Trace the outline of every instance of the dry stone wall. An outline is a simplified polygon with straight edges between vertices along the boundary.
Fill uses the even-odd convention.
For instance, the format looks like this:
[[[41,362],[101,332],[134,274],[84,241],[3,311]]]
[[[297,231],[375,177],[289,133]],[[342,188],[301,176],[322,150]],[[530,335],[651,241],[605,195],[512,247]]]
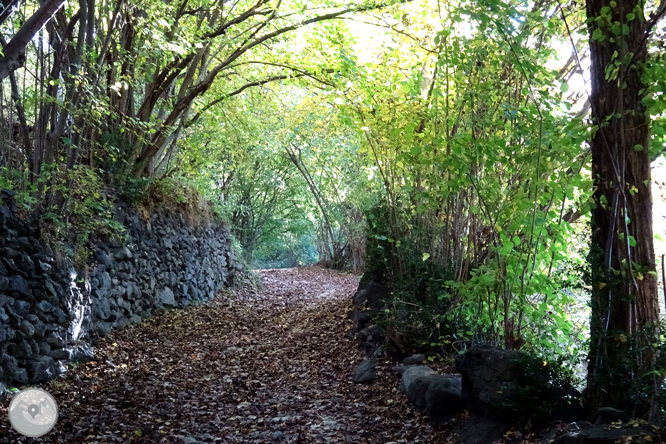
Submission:
[[[204,221],[196,224],[189,224],[180,212],[169,210],[158,210],[146,219],[130,208],[117,206],[114,218],[126,227],[129,239],[124,245],[105,243],[98,245],[85,272],[81,273],[66,263],[60,264],[41,246],[39,220],[20,217],[11,191],[0,191],[0,394],[4,385],[20,385],[53,379],[65,371],[67,361],[92,360],[93,352],[90,343],[114,329],[138,323],[159,310],[195,305],[210,299],[223,287],[231,285],[242,267],[232,252],[229,231],[221,224]]]

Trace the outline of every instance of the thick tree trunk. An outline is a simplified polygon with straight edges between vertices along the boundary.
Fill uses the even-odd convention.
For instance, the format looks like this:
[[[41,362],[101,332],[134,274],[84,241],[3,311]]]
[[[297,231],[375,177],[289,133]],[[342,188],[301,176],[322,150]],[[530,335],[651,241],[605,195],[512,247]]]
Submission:
[[[633,409],[633,413],[640,416],[656,414],[656,390],[659,384],[648,373],[654,368],[655,353],[651,348],[658,320],[657,287],[653,241],[650,161],[648,153],[649,121],[642,100],[646,88],[641,79],[642,67],[647,56],[646,41],[646,26],[640,1],[587,0],[587,16],[592,20],[589,26],[591,55],[592,117],[595,127],[591,141],[592,175],[595,185],[590,258],[593,285],[590,353],[588,367],[588,401],[591,415],[595,414],[597,408],[607,405]],[[630,393],[639,378],[652,392],[648,401],[637,401]],[[620,24],[613,29],[610,23]]]

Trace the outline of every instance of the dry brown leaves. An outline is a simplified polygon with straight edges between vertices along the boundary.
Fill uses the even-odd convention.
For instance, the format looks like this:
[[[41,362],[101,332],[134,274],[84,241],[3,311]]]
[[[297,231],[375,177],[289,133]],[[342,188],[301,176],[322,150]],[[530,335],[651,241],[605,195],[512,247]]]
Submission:
[[[138,326],[115,332],[102,340],[96,347],[97,361],[79,365],[62,378],[44,386],[58,401],[60,409],[59,422],[51,433],[40,439],[28,439],[15,434],[6,420],[8,399],[0,403],[0,443],[50,442],[63,443],[272,443],[321,443],[342,442],[365,443],[442,443],[444,432],[436,430],[410,408],[404,396],[397,391],[397,379],[388,370],[392,362],[379,363],[377,384],[367,386],[353,385],[350,379],[351,371],[363,359],[355,341],[345,336],[351,325],[346,315],[359,280],[355,276],[317,268],[260,271],[263,287],[258,293],[246,288],[227,291],[208,304],[195,308],[171,311],[146,321]]]

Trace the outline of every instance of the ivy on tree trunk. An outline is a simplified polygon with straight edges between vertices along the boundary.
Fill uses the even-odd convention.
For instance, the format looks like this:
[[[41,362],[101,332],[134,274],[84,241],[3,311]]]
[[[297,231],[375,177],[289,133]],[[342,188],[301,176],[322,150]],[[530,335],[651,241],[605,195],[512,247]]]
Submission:
[[[643,15],[643,1],[587,0],[591,61],[591,105],[593,125],[591,144],[595,207],[592,212],[590,257],[592,276],[592,305],[591,338],[588,368],[588,405],[592,416],[599,407],[611,405],[621,408],[634,408],[633,414],[653,418],[657,412],[656,393],[659,383],[653,373],[656,355],[652,345],[656,338],[658,315],[657,283],[653,242],[651,176],[648,146],[650,127],[646,108],[642,102],[646,89],[641,76],[647,53],[648,24]],[[641,385],[647,389],[648,396],[637,397],[633,389]]]

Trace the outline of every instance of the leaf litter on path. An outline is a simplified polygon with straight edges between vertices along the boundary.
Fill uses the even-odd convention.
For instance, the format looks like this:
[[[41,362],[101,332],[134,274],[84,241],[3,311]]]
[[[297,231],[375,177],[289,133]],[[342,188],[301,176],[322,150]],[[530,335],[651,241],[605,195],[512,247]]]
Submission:
[[[359,280],[355,275],[313,267],[259,271],[261,291],[245,287],[226,290],[212,301],[199,307],[168,311],[145,321],[137,326],[113,332],[96,345],[96,361],[77,365],[64,377],[43,386],[59,403],[59,421],[51,433],[39,439],[26,438],[14,433],[7,420],[0,423],[0,443],[54,442],[59,443],[444,443],[444,431],[435,429],[410,407],[405,397],[397,391],[397,380],[388,370],[393,362],[379,362],[378,382],[372,385],[351,384],[350,374],[363,357],[355,341],[346,335],[352,323],[346,317]],[[7,419],[8,399],[0,403],[0,415]]]

